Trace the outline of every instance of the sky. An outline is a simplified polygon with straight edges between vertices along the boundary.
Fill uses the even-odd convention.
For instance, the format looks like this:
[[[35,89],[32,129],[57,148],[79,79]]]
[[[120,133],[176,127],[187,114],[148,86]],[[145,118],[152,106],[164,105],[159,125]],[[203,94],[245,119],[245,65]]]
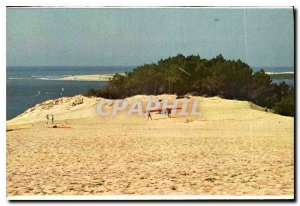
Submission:
[[[14,66],[126,66],[157,62],[158,60],[179,54],[188,55],[199,55],[203,58],[212,58],[221,53],[226,59],[240,59],[252,66],[294,66],[294,31],[293,12],[292,8],[263,9],[259,8],[236,9],[220,8],[101,8],[88,9],[72,8],[67,9],[31,8],[7,8],[7,66]]]

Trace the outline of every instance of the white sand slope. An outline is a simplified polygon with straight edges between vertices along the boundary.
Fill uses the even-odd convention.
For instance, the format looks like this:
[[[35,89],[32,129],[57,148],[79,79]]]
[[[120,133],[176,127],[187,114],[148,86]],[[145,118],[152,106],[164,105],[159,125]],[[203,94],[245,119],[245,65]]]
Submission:
[[[24,128],[7,132],[7,196],[24,195],[156,195],[286,195],[293,197],[294,187],[294,118],[252,109],[247,101],[226,100],[216,97],[208,98],[200,97],[200,103],[199,108],[202,113],[201,117],[183,117],[175,116],[168,118],[163,115],[155,114],[152,121],[143,116],[133,116],[129,117],[124,114],[113,117],[105,118],[98,116],[95,110],[99,98],[90,98],[79,96],[50,100],[31,109],[7,123],[9,129]],[[49,113],[55,115],[58,124],[67,119],[71,129],[62,129],[46,128],[45,115]],[[144,99],[159,98],[175,99],[175,96],[165,95],[157,97],[140,95],[126,99],[131,103],[136,98]],[[83,97],[83,104],[71,104],[75,101],[81,102]]]
[[[45,101],[45,102],[38,104],[33,107],[28,109],[23,113],[16,117],[11,120],[7,121],[7,124],[10,125],[30,123],[42,121],[46,122],[46,114],[50,115],[53,114],[56,120],[70,119],[79,118],[83,118],[97,116],[96,111],[96,106],[100,98],[88,98],[82,95],[78,95],[73,97],[63,97],[58,99]]]

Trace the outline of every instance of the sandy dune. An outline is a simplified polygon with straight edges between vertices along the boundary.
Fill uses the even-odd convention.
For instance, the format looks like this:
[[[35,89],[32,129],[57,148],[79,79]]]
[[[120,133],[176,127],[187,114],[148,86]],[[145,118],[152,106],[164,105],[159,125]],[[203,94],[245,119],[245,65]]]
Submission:
[[[294,188],[294,118],[282,116],[257,110],[250,109],[248,102],[222,99],[217,97],[208,98],[200,97],[201,118],[173,116],[171,119],[159,114],[153,115],[153,120],[147,121],[146,117],[136,116],[128,117],[122,114],[115,117],[102,118],[96,115],[95,108],[99,99],[77,96],[72,98],[63,98],[38,105],[20,116],[6,123],[8,129],[19,129],[7,132],[7,195],[115,195],[123,194],[138,195],[250,195],[286,195],[293,196]],[[55,115],[56,123],[63,123],[66,118],[72,128],[68,129],[47,128],[44,116],[49,113]],[[127,99],[131,102],[135,98],[151,98],[144,95]],[[174,98],[174,96],[165,95],[158,98]]]

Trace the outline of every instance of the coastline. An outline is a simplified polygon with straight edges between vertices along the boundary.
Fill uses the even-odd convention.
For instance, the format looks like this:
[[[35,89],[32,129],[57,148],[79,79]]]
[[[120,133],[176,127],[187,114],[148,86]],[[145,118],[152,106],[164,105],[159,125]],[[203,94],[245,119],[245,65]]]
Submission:
[[[45,77],[35,77],[32,79],[46,80],[50,80],[69,81],[108,81],[116,74],[114,73],[109,73],[107,74],[94,74],[76,75],[69,75],[62,77],[53,78]],[[280,77],[281,76],[288,75],[288,77],[293,78],[294,73],[293,71],[290,71],[286,72],[264,72],[267,74],[271,76],[276,76]],[[7,79],[12,80],[18,80],[27,79],[29,80],[33,78],[31,77],[24,77],[26,78],[20,77],[7,77]],[[119,73],[117,74],[124,75],[125,75],[125,73]]]
[[[116,74],[92,74],[90,75],[70,75],[63,77],[59,78],[49,79],[43,78],[43,80],[51,80],[70,81],[108,81]],[[264,72],[267,74],[271,76],[271,77],[273,76],[280,77],[278,78],[279,80],[281,76],[286,76],[286,75],[292,79],[293,77],[294,79],[294,73],[293,71],[289,71],[287,72]],[[119,73],[117,74],[124,75],[125,75],[125,73]]]
[[[71,81],[108,81],[115,75],[113,74],[96,74],[92,75],[73,75],[60,78],[54,79],[52,80],[56,80]],[[124,75],[125,75],[125,73],[119,73],[117,74]]]
[[[46,82],[51,83],[52,79],[54,81],[59,81],[62,83],[61,87],[51,91],[46,91],[46,95],[50,93],[60,93],[62,88],[66,88],[66,85],[62,85],[64,81],[66,81],[66,83],[72,82],[73,83],[77,82],[81,84],[81,83],[88,84],[95,84],[99,82],[105,83],[109,81],[109,79],[113,77],[115,75],[112,73],[109,73],[105,74],[98,74],[76,75],[70,75],[59,77],[36,77],[33,79],[42,80]],[[294,80],[294,72],[266,72],[271,78],[275,83],[277,83],[282,81],[286,81],[289,85],[293,85],[293,82],[288,82],[289,79]],[[92,85],[90,86],[89,86],[83,91],[71,94],[67,94],[67,96],[73,96],[71,95],[81,94],[88,91],[91,88],[97,88],[97,85]],[[33,94],[33,98],[37,98],[38,91],[41,90],[39,87],[33,89],[36,89],[37,94]],[[24,79],[24,78],[20,78],[12,77],[6,79],[16,79],[18,83],[18,81]],[[29,107],[24,107],[22,111],[19,112],[21,112],[28,108]],[[117,73],[121,75],[125,75],[125,73]],[[25,78],[26,80],[31,80],[31,78],[27,77],[29,78]],[[37,103],[42,101],[37,101],[33,103]],[[45,93],[44,91],[41,92],[44,92],[43,96]],[[80,87],[79,84],[78,87]]]
[[[287,72],[265,72],[266,74],[270,75],[274,75],[277,74],[275,75],[286,74],[294,74],[294,72],[293,71],[289,71]]]

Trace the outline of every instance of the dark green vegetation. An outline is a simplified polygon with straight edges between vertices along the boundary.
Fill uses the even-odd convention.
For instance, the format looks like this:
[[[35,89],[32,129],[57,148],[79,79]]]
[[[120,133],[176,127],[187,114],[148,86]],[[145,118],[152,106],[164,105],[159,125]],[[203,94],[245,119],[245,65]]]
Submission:
[[[262,70],[255,72],[246,64],[240,60],[235,61],[224,59],[222,55],[219,55],[214,58],[209,60],[200,58],[200,56],[184,56],[180,54],[166,59],[162,59],[156,63],[143,65],[136,68],[131,72],[129,72],[124,75],[115,74],[104,89],[92,89],[88,91],[87,96],[95,96],[113,99],[122,98],[139,94],[152,95],[156,95],[166,93],[181,95],[189,93],[194,95],[207,96],[218,96],[229,99],[248,100],[260,106],[274,109],[278,113],[283,115],[294,116],[294,88],[289,86],[283,81],[279,85],[272,83],[271,77]]]

